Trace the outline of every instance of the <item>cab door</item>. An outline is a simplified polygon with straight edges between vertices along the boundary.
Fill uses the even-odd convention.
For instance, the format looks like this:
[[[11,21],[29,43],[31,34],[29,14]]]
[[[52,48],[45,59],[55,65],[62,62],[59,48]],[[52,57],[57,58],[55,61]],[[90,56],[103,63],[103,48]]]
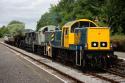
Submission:
[[[63,28],[63,43],[64,41],[63,46],[65,47],[69,47],[69,41],[68,43],[69,39],[69,28]]]

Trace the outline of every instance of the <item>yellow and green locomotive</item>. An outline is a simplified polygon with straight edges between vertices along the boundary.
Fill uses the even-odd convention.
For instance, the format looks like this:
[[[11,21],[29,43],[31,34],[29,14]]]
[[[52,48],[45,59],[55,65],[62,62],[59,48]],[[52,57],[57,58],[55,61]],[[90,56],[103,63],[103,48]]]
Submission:
[[[47,48],[48,48],[48,56],[50,56],[54,59],[52,60],[58,59],[62,61],[63,62],[70,62],[78,66],[85,67],[85,66],[98,67],[108,67],[112,65],[115,61],[117,58],[117,56],[115,56],[113,51],[112,48],[110,41],[110,28],[106,27],[99,27],[97,24],[90,20],[86,19],[79,19],[81,20],[77,20],[66,23],[62,28],[62,30],[56,30],[52,35],[52,39],[49,44]]]

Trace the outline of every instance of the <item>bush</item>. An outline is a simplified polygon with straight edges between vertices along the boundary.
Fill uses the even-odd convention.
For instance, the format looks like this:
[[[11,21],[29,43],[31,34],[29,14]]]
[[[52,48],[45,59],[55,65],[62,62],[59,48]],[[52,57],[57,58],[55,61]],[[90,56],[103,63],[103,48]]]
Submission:
[[[124,51],[125,53],[125,35],[115,35],[111,37],[111,41],[114,49],[116,51]]]

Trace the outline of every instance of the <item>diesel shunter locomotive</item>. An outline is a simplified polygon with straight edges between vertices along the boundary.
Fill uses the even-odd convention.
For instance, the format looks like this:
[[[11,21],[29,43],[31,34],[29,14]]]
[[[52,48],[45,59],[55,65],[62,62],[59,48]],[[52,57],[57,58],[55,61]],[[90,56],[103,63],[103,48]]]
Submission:
[[[55,59],[59,57],[63,62],[71,62],[78,66],[81,66],[83,68],[87,66],[90,67],[108,67],[112,66],[115,62],[117,58],[116,54],[115,56],[110,42],[110,28],[106,27],[100,27],[92,21],[91,21],[87,19],[81,19],[79,20],[72,21],[67,23],[63,26],[61,31],[55,31],[54,36],[54,40],[51,41],[50,45],[50,49],[47,51],[51,51],[47,54],[51,56],[52,56],[53,59]]]
[[[27,47],[32,49],[32,52],[41,52],[41,55],[47,56],[51,58],[52,58],[53,62],[55,60],[59,60],[64,63],[71,63],[74,65],[79,66],[82,68],[87,68],[85,67],[94,68],[102,67],[101,68],[105,67],[107,68],[113,65],[117,60],[117,56],[115,55],[111,45],[110,38],[110,28],[106,27],[99,27],[97,24],[90,20],[86,19],[81,19],[73,21],[72,21],[65,24],[62,28],[62,30],[61,30],[55,26],[52,25],[46,26],[40,29],[39,31],[35,32],[30,32],[25,34],[23,42],[21,45],[26,45],[22,47],[28,48]],[[19,40],[17,44],[20,44]]]

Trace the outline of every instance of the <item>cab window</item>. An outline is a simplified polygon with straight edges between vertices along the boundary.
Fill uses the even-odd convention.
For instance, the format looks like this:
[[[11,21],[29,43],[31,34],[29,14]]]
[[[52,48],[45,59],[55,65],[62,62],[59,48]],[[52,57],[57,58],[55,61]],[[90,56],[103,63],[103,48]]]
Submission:
[[[75,28],[78,28],[79,26],[79,22],[76,22],[76,23],[72,25],[71,30],[71,32],[74,32]]]
[[[71,30],[71,32],[74,32],[75,28],[79,28],[90,27],[96,27],[96,25],[94,23],[86,21],[78,21],[80,22],[76,22],[76,23],[72,25]]]
[[[79,28],[88,27],[96,27],[96,25],[94,23],[86,21],[82,22],[84,21],[80,21],[79,24]]]
[[[67,27],[65,30],[65,35],[68,35],[68,31],[69,32]]]
[[[69,33],[69,29],[67,28],[63,28],[63,33],[64,35],[68,35]]]
[[[47,31],[48,31],[48,27],[46,27],[43,31],[42,30],[43,34]]]

